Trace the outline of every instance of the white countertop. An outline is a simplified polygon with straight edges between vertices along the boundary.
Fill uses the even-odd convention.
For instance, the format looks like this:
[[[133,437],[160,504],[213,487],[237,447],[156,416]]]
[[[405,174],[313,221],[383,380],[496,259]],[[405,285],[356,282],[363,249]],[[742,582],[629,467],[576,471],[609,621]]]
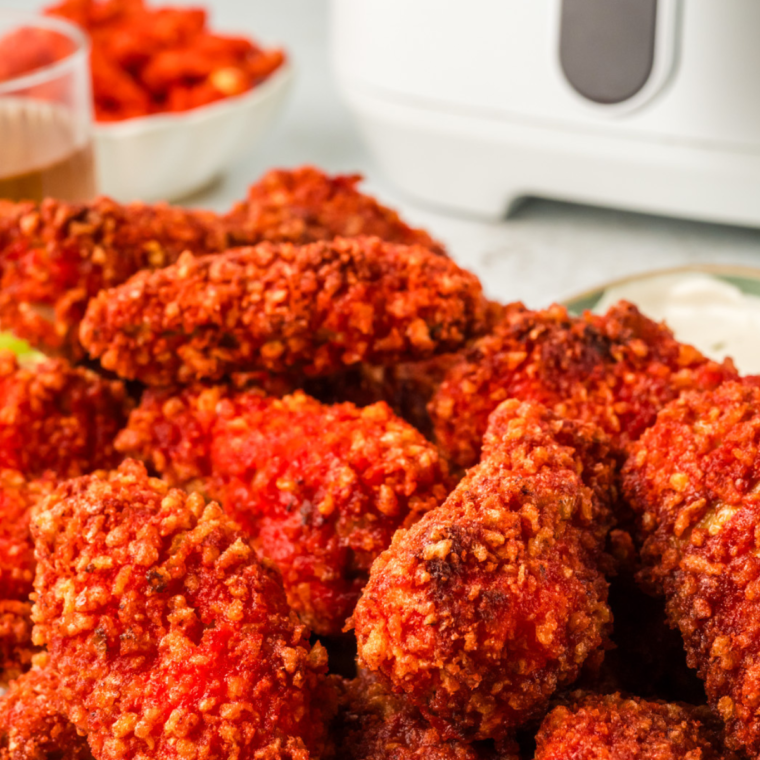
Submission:
[[[541,306],[631,273],[692,263],[729,263],[760,267],[760,230],[727,227],[537,200],[528,202],[512,218],[494,223],[443,214],[411,204],[387,183],[360,141],[347,111],[341,102],[330,69],[328,49],[328,0],[205,0],[211,9],[213,26],[220,31],[249,34],[266,43],[283,45],[291,54],[296,67],[296,83],[291,99],[275,130],[252,155],[244,157],[219,184],[186,200],[189,204],[224,209],[245,195],[246,187],[269,168],[312,163],[332,172],[362,172],[367,178],[364,188],[388,205],[397,208],[408,222],[424,227],[447,244],[454,258],[480,276],[490,296],[503,300],[522,300],[531,306]],[[0,0],[0,7],[29,8],[28,0]]]

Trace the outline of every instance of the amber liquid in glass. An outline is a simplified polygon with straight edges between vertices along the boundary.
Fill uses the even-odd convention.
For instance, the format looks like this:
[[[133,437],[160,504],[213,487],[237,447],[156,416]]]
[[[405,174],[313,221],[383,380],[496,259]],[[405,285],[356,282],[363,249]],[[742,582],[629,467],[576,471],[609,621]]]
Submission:
[[[0,98],[0,198],[39,201],[47,197],[73,201],[86,201],[94,197],[96,191],[93,150],[91,142],[78,139],[70,116],[64,108],[52,103],[19,98]]]

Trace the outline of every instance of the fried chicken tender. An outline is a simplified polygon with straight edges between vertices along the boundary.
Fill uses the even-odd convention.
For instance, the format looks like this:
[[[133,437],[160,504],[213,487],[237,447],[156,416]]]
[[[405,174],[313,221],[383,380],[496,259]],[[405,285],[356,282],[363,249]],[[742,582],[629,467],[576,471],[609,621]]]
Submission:
[[[55,671],[48,667],[35,667],[12,683],[7,693],[0,698],[0,760],[91,760],[92,756],[85,738],[80,736],[74,727],[60,712],[59,683]]]
[[[336,747],[335,760],[498,760],[517,760],[517,751],[511,746],[498,753],[469,745],[457,740],[444,740],[439,732],[427,723],[418,711],[401,697],[394,695],[371,673],[361,671],[356,679],[343,682],[339,713],[332,730]]]
[[[27,482],[19,472],[12,470],[0,470],[0,681],[6,681],[16,677],[30,666],[34,650],[31,643],[32,625],[30,595],[32,591],[35,569],[34,548],[29,528],[32,507],[51,491],[54,483],[49,479]]]
[[[541,406],[509,400],[500,406],[491,418],[481,463],[471,470],[441,507],[428,513],[410,529],[397,531],[390,548],[373,563],[368,583],[353,615],[360,665],[383,675],[397,692],[402,692],[446,739],[500,739],[529,720],[539,717],[556,689],[575,680],[585,659],[603,644],[611,618],[606,603],[607,585],[598,567],[604,538],[611,521],[610,501],[614,496],[613,469],[607,436],[588,423],[563,420]]]
[[[258,390],[237,392],[227,386],[195,387],[176,392],[148,389],[115,444],[122,453],[145,460],[171,484],[197,489],[219,502],[242,527],[262,555],[271,558],[281,573],[290,605],[315,632],[326,635],[340,633],[365,584],[372,561],[387,548],[396,529],[411,523],[444,500],[450,489],[448,470],[434,446],[381,402],[360,410],[350,403],[328,407],[300,392],[279,399],[265,396]]]
[[[686,389],[707,390],[737,375],[729,360],[721,364],[706,359],[694,348],[677,342],[668,328],[649,320],[631,304],[621,301],[602,316],[587,313],[582,317],[571,317],[563,307],[554,305],[540,312],[515,307],[507,311],[504,320],[488,335],[480,339],[465,354],[462,362],[451,369],[429,406],[437,441],[449,458],[463,468],[476,463],[489,415],[504,398],[539,401],[564,417],[594,422],[610,435],[616,448],[621,450],[653,423],[658,410]]]
[[[237,244],[252,244],[266,240],[273,242],[289,242],[303,244],[340,237],[374,236],[390,242],[406,245],[419,245],[446,256],[445,248],[424,230],[412,228],[404,222],[396,212],[379,204],[374,197],[358,192],[357,185],[362,179],[360,174],[330,176],[313,166],[304,166],[291,170],[272,170],[265,174],[259,182],[250,187],[246,200],[234,206],[228,216],[234,240]]]
[[[113,440],[126,421],[131,404],[122,382],[107,380],[84,368],[72,367],[63,359],[50,359],[29,364],[20,364],[12,352],[0,351],[0,469],[17,469],[27,478],[37,477],[49,470],[60,478],[77,476],[99,468],[114,466],[120,459],[113,446]]]
[[[665,593],[670,624],[681,629],[689,663],[704,680],[710,704],[725,721],[729,746],[755,756],[760,752],[760,556],[758,551],[760,512],[760,387],[729,381],[712,392],[684,394],[661,411],[654,426],[634,445],[623,473],[625,493],[639,517],[644,543],[641,556],[647,567],[640,580]]]
[[[313,167],[271,171],[249,189],[248,199],[223,216],[205,211],[191,211],[162,204],[151,206],[140,203],[122,205],[104,197],[87,204],[74,204],[48,199],[41,204],[0,202],[0,328],[11,331],[48,353],[57,353],[77,360],[84,356],[77,333],[89,299],[102,289],[120,285],[139,270],[160,268],[173,263],[185,249],[197,254],[220,252],[231,246],[252,245],[265,241],[303,244],[343,236],[374,235],[391,242],[422,245],[443,255],[443,247],[423,231],[409,228],[396,213],[356,189],[360,175],[330,177]],[[121,82],[116,89],[128,94]]]
[[[34,642],[48,647],[50,664],[59,674],[64,714],[80,731],[86,733],[93,755],[100,760],[224,757],[309,759],[320,755],[331,704],[321,691],[327,656],[319,644],[310,650],[307,630],[289,609],[278,576],[261,565],[235,525],[214,502],[206,505],[200,494],[189,495],[147,475],[142,465],[128,459],[115,473],[86,476],[62,484],[36,513],[32,523],[37,559]]]
[[[544,720],[538,733],[535,760],[652,760],[728,760],[735,756],[723,750],[715,721],[708,709],[622,696],[618,693],[607,695],[584,695],[580,692],[575,694],[569,704],[556,707]]]
[[[300,371],[307,375],[326,375],[360,362],[388,364],[407,359],[420,359],[460,347],[472,334],[482,330],[487,306],[478,279],[449,260],[418,246],[402,246],[384,242],[377,238],[338,238],[305,246],[264,243],[254,247],[229,250],[221,255],[197,257],[185,253],[175,265],[155,272],[141,272],[120,287],[104,291],[91,301],[79,335],[90,355],[123,378],[136,379],[153,386],[220,378],[234,371],[265,369],[274,373]]]
[[[48,353],[60,354],[76,360],[83,356],[77,333],[89,299],[102,289],[120,284],[141,269],[161,267],[174,262],[184,249],[204,252],[225,250],[228,243],[227,234],[217,215],[210,212],[192,211],[160,204],[151,206],[140,203],[121,205],[107,198],[99,198],[87,205],[48,199],[39,204],[28,202],[0,205],[0,328],[11,331]]]

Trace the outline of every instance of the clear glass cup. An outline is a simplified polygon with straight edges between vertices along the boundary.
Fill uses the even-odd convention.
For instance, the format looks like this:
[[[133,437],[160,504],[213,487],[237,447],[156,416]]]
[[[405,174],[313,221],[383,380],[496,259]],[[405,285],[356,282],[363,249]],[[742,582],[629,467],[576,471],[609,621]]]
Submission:
[[[13,11],[0,10],[0,198],[15,200],[41,200],[46,197],[75,201],[90,200],[96,192],[93,146],[93,123],[88,38],[77,27],[63,20]]]

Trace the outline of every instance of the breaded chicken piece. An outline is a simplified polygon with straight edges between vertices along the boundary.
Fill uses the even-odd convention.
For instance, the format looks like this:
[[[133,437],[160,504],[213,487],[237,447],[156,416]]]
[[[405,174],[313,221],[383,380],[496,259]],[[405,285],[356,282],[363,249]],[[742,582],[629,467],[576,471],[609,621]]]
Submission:
[[[541,714],[556,689],[575,680],[584,661],[604,643],[611,618],[606,603],[607,585],[598,567],[604,538],[611,521],[610,499],[614,496],[612,463],[607,437],[591,424],[563,420],[539,405],[507,401],[492,416],[482,462],[471,470],[441,507],[430,512],[408,530],[397,531],[390,548],[376,560],[353,617],[360,665],[379,673],[418,708],[445,739],[499,739]]]
[[[31,603],[28,598],[32,592],[35,569],[34,548],[29,529],[32,508],[53,489],[54,482],[50,479],[27,482],[19,472],[12,470],[0,470],[0,683],[15,678],[29,667],[34,651],[31,641]]]
[[[755,756],[760,752],[760,531],[760,387],[729,381],[712,392],[684,394],[661,411],[656,422],[633,447],[624,471],[624,491],[639,517],[644,543],[641,556],[647,568],[640,579],[665,593],[670,624],[681,628],[689,663],[704,680],[710,704],[725,721],[729,746]]]
[[[342,683],[339,712],[332,731],[336,749],[336,760],[518,760],[517,750],[509,744],[497,751],[469,745],[455,739],[446,741],[403,697],[391,693],[375,675],[361,670],[356,679]]]
[[[60,712],[58,706],[61,696],[59,692],[60,685],[54,671],[48,667],[35,667],[11,684],[7,693],[0,697],[0,760],[91,760],[92,756],[85,738],[79,735],[74,727]]]
[[[476,463],[489,414],[506,398],[538,401],[563,416],[595,423],[611,436],[615,448],[621,451],[653,423],[658,410],[686,389],[712,389],[724,380],[737,377],[730,360],[720,364],[703,357],[695,348],[677,342],[668,328],[646,318],[632,304],[621,301],[602,316],[587,313],[582,317],[574,317],[558,304],[540,312],[512,307],[498,326],[466,351],[462,362],[451,369],[429,406],[437,442],[450,459],[463,467]]]
[[[233,249],[219,255],[195,258],[187,253],[174,265],[155,272],[141,272],[119,288],[103,291],[91,301],[79,335],[90,355],[121,376],[156,386],[219,378],[235,371],[264,369],[276,373],[299,371],[307,375],[327,375],[359,362],[382,364],[427,357],[455,349],[483,328],[487,305],[478,279],[449,260],[418,246],[402,246],[383,242],[378,238],[337,239],[303,246],[264,243],[252,248]]]
[[[227,233],[218,216],[210,212],[192,211],[160,204],[153,206],[137,203],[122,205],[107,198],[99,198],[87,205],[49,199],[39,203],[0,204],[0,328],[9,330],[45,351],[77,360],[84,356],[78,338],[78,328],[88,302],[99,290],[120,284],[141,269],[165,266],[174,262],[183,250],[205,252],[225,250],[228,243]]]
[[[125,423],[131,404],[122,382],[108,380],[84,368],[70,366],[64,359],[53,359],[20,364],[12,352],[0,350],[0,469],[18,469],[26,478],[33,478],[49,471],[62,478],[78,476],[98,468],[114,466],[121,459],[113,447],[113,439]]]
[[[376,236],[386,241],[406,245],[420,245],[445,256],[445,247],[423,230],[411,228],[392,210],[381,205],[372,197],[358,191],[356,186],[363,179],[360,174],[331,176],[312,166],[304,166],[290,170],[275,169],[268,172],[255,184],[250,187],[246,200],[235,205],[227,216],[233,242],[240,245],[249,245],[264,241],[304,244],[336,237]]]
[[[308,759],[319,757],[325,738],[325,722],[332,706],[321,688],[327,658],[321,646],[308,647],[308,631],[289,609],[278,576],[261,565],[236,526],[214,502],[207,505],[198,493],[191,496],[147,476],[144,467],[130,459],[111,475],[100,473],[65,482],[50,496],[35,515],[32,525],[37,561],[34,642],[49,649],[50,664],[60,676],[61,709],[79,731],[86,733],[93,755],[100,760],[123,760],[144,757],[160,760],[211,757]]]
[[[225,215],[159,204],[152,206],[140,203],[122,205],[104,197],[87,204],[75,204],[49,199],[40,204],[0,202],[0,329],[9,330],[45,351],[78,360],[84,355],[77,332],[89,300],[102,289],[117,286],[142,269],[155,269],[172,264],[185,249],[197,254],[219,252],[236,245],[252,245],[265,241],[303,244],[343,236],[373,235],[399,244],[418,244],[445,256],[444,248],[424,231],[409,228],[396,213],[356,190],[359,175],[331,177],[312,167],[271,171],[250,188],[247,200],[236,205]]]
[[[360,410],[350,403],[326,406],[300,392],[278,399],[254,390],[238,392],[227,386],[195,386],[179,391],[148,390],[115,444],[123,454],[145,460],[171,484],[199,490],[219,502],[252,539],[259,553],[272,560],[281,573],[290,605],[313,630],[321,634],[338,634],[351,614],[375,558],[387,548],[397,527],[407,526],[444,500],[450,489],[448,470],[434,446],[381,402]]]
[[[709,709],[622,696],[618,693],[607,695],[584,695],[578,691],[567,704],[556,707],[544,720],[538,733],[535,760],[653,760],[728,760],[735,757],[722,748],[719,731]]]

